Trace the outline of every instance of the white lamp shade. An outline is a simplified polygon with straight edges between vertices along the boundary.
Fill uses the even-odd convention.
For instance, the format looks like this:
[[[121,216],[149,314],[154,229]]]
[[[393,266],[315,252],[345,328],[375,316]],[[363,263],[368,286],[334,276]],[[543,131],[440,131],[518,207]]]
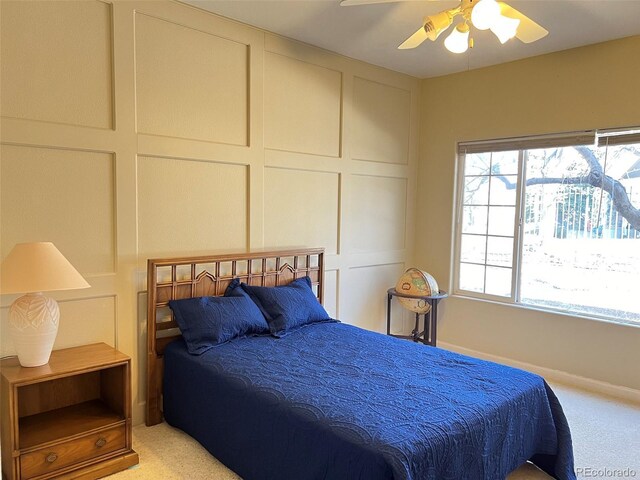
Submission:
[[[486,30],[492,27],[495,20],[501,13],[500,5],[498,4],[496,0],[480,0],[473,8],[471,15],[471,20],[474,26],[475,27],[480,30]]]
[[[66,290],[87,288],[91,286],[51,242],[35,242],[16,244],[2,264],[0,291],[3,294],[52,291],[57,290]]]
[[[500,15],[495,20],[491,27],[491,30],[497,37],[502,44],[506,43],[510,39],[516,35],[520,20],[518,19],[511,18]]]
[[[444,44],[447,49],[453,53],[464,53],[468,49],[469,41],[469,27],[464,23],[457,26],[445,40]]]

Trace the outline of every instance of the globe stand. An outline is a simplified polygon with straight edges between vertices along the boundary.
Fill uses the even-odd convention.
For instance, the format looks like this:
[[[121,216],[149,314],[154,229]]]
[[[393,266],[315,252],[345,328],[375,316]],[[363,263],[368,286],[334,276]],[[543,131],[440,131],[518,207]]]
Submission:
[[[424,330],[421,333],[419,330],[419,325],[420,315],[419,313],[415,313],[415,324],[414,328],[411,333],[411,338],[414,342],[418,342],[422,338],[424,338],[424,334],[426,330],[426,325]]]
[[[432,346],[436,346],[438,303],[443,299],[449,297],[445,291],[440,290],[437,295],[423,296],[408,295],[403,293],[398,292],[394,287],[387,290],[388,297],[387,302],[387,335],[410,340]],[[392,301],[393,297],[398,297],[423,300],[430,305],[429,311],[422,315],[424,328],[423,331],[420,331],[420,314],[415,312],[415,325],[411,335],[399,335],[391,334],[391,325]]]

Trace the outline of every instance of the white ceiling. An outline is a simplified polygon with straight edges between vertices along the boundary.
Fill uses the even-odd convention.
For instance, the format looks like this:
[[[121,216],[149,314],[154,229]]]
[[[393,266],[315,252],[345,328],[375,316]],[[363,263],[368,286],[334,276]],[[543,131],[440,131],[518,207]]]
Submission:
[[[397,50],[397,46],[420,27],[425,16],[456,6],[459,2],[447,0],[409,0],[396,3],[341,7],[340,0],[184,0],[182,1],[229,18],[357,59],[422,78],[442,75],[506,62],[547,53],[634,35],[640,34],[640,0],[507,0],[509,4],[542,25],[550,32],[548,36],[531,44],[525,44],[514,38],[502,46],[491,32],[472,30],[476,46],[463,54],[452,54],[443,47],[444,33],[435,43],[427,40],[418,48],[411,50]]]

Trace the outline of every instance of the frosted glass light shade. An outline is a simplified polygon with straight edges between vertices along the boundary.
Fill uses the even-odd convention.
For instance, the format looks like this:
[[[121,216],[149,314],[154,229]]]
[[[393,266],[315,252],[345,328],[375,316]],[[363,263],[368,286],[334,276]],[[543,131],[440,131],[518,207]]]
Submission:
[[[468,48],[469,44],[469,27],[464,23],[456,26],[456,27],[446,39],[445,38],[444,44],[447,49],[453,53],[461,53],[465,52]]]
[[[16,244],[2,264],[0,290],[1,294],[36,292],[87,288],[91,286],[51,242],[35,242]]]
[[[518,19],[511,18],[500,15],[494,22],[491,27],[491,31],[495,34],[501,43],[503,44],[507,41],[515,36],[517,32],[517,29],[521,21]]]
[[[471,21],[474,27],[480,30],[487,30],[492,26],[496,18],[499,17],[501,12],[500,7],[496,0],[480,0],[473,8],[471,14]]]
[[[434,42],[440,35],[443,32],[451,25],[453,18],[446,10],[437,14],[428,16],[424,28],[427,33],[427,37]]]

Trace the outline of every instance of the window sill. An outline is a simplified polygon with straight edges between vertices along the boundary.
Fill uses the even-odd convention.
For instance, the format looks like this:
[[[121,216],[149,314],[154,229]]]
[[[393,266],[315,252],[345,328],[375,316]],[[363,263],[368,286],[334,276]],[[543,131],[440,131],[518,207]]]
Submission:
[[[503,301],[471,295],[466,292],[455,292],[450,296],[453,298],[469,300],[523,310],[528,310],[543,313],[565,316],[573,318],[577,318],[625,327],[631,327],[640,329],[640,324],[629,320],[603,316],[594,314],[588,314],[580,312],[574,312],[557,308],[519,303],[512,303],[508,301]]]

